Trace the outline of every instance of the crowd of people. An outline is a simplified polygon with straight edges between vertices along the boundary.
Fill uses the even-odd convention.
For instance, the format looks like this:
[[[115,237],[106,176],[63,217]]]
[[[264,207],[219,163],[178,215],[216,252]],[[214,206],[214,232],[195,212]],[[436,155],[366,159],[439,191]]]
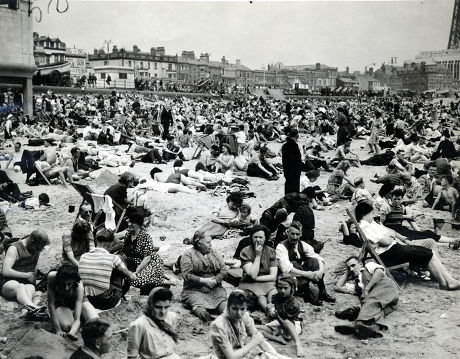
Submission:
[[[98,312],[116,307],[133,287],[149,297],[143,314],[128,326],[127,358],[178,358],[177,314],[169,310],[174,297],[169,287],[182,284],[181,303],[200,320],[211,323],[209,330],[217,358],[242,358],[260,352],[264,358],[284,358],[269,342],[293,341],[298,357],[307,355],[301,340],[306,324],[300,315],[303,305],[319,306],[337,301],[331,292],[360,295],[361,305],[335,311],[337,317],[355,322],[334,327],[338,333],[365,339],[381,337],[386,328],[380,320],[398,307],[399,288],[385,268],[409,262],[409,274],[437,281],[441,290],[460,290],[460,282],[443,263],[437,247],[444,244],[457,251],[460,240],[440,234],[435,217],[434,230],[420,229],[413,207],[447,211],[455,228],[460,218],[460,157],[458,133],[458,102],[404,101],[399,98],[354,99],[347,102],[324,99],[276,100],[245,96],[233,100],[176,98],[163,99],[113,91],[111,95],[63,95],[50,92],[34,98],[34,116],[1,113],[4,137],[1,157],[6,164],[0,171],[0,197],[6,202],[35,210],[46,210],[49,200],[45,194],[35,197],[9,178],[8,171],[23,171],[28,185],[78,185],[83,179],[96,178],[106,166],[119,174],[119,182],[106,189],[104,194],[81,205],[70,234],[62,233],[62,261],[39,282],[36,274],[41,252],[53,245],[44,229],[36,229],[22,239],[13,236],[4,213],[0,211],[0,242],[3,254],[0,280],[1,296],[21,304],[22,317],[32,320],[50,320],[56,334],[77,342],[81,332],[83,344],[70,358],[98,358],[110,351],[111,324],[101,319]],[[227,196],[226,206],[212,216],[210,221],[183,242],[192,246],[171,261],[163,260],[148,231],[151,216],[156,210],[155,193],[217,193],[219,187]],[[353,208],[356,221],[342,222],[343,244],[361,248],[365,240],[370,242],[384,265],[372,261],[363,262],[359,255],[342,259],[346,270],[332,289],[326,286],[327,259],[320,254],[325,244],[315,237],[315,217],[333,203]],[[252,176],[281,183],[284,176],[284,195],[257,218],[244,200],[254,194],[246,185]],[[370,194],[362,177],[351,178],[348,172],[352,165],[372,172],[372,166],[386,166],[386,175],[372,177],[371,181],[382,184],[377,195]],[[236,254],[229,260],[213,249],[213,241],[231,232]],[[370,158],[362,159],[349,149],[356,139],[367,139]],[[153,164],[148,175],[134,170],[137,162]],[[321,176],[328,178],[325,190],[313,183]],[[256,324],[252,312],[258,310],[265,314],[264,320]],[[47,292],[47,305],[42,306],[40,291]],[[221,284],[225,281],[234,287],[230,292]],[[186,166],[192,160],[197,160],[195,166]],[[95,216],[102,209],[104,217]]]

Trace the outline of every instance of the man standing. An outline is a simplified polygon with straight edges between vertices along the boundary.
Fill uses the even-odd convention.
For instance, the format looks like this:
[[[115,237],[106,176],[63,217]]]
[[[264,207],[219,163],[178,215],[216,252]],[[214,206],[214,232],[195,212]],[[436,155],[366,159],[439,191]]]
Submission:
[[[166,105],[165,105],[162,110],[160,117],[161,125],[163,126],[163,130],[162,139],[166,140],[169,135],[169,127],[174,124],[173,123],[173,117],[171,111],[171,109]]]
[[[296,141],[299,139],[299,135],[298,130],[292,128],[285,143],[282,147],[282,163],[284,174],[286,180],[285,185],[285,195],[292,193],[298,193],[300,189],[300,177],[303,165],[300,150],[298,145]]]

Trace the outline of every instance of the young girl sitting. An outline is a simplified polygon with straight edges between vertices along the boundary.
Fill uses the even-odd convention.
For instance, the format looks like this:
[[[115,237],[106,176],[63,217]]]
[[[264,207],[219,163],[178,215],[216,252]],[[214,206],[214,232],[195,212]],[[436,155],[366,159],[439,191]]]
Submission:
[[[296,289],[296,283],[295,278],[287,274],[283,274],[277,278],[276,282],[277,294],[273,295],[271,304],[268,304],[267,311],[267,316],[273,320],[263,326],[256,326],[263,334],[276,335],[281,334],[285,340],[289,340],[293,339],[295,341],[298,357],[304,357],[304,350],[300,341],[299,335],[301,334],[302,328],[301,324],[302,320],[299,316],[300,312],[300,304],[294,296]]]
[[[246,229],[253,226],[258,223],[258,222],[257,218],[253,215],[251,213],[251,207],[247,204],[245,203],[241,204],[241,205],[239,209],[239,213],[236,218],[230,220],[229,219],[227,224],[229,227],[242,229]]]

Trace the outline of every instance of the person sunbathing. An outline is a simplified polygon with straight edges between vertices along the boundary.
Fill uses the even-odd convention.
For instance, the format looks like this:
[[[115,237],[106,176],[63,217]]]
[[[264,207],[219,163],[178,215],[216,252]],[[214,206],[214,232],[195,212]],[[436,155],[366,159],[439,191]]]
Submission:
[[[372,204],[365,202],[361,202],[356,207],[356,218],[364,234],[369,241],[373,243],[377,253],[386,266],[392,266],[409,262],[411,269],[422,268],[427,268],[433,278],[438,282],[441,289],[448,290],[460,290],[460,282],[453,278],[442,263],[435,246],[436,242],[430,239],[408,242],[412,243],[407,245],[408,239],[396,232],[374,221],[374,210]],[[419,244],[425,244],[425,246],[417,245],[411,245],[416,243]],[[433,249],[427,248],[431,246]]]
[[[335,330],[342,334],[355,334],[361,339],[381,337],[379,320],[394,311],[399,299],[399,289],[394,281],[386,275],[384,267],[374,262],[368,262],[363,265],[357,256],[351,256],[345,261],[347,270],[338,281],[334,288],[336,292],[350,294],[356,294],[360,296],[361,304],[359,307],[352,307],[342,311],[338,311],[334,314],[340,319],[347,319],[354,322],[354,326],[350,328],[346,326],[336,326]],[[347,283],[350,279],[354,283]]]
[[[432,209],[448,210],[453,212],[456,202],[459,197],[459,193],[456,189],[452,187],[453,180],[452,176],[449,175],[441,177],[441,190],[438,195],[433,204]]]

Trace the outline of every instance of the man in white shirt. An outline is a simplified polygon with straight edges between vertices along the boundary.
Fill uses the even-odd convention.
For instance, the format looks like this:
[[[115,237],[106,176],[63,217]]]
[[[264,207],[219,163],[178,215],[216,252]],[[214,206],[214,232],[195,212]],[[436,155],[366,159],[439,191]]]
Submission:
[[[335,302],[335,299],[326,292],[324,281],[324,276],[325,266],[324,259],[319,254],[315,253],[313,247],[306,243],[300,240],[302,233],[302,224],[296,221],[293,221],[287,231],[288,239],[280,243],[276,248],[276,257],[278,261],[278,265],[281,272],[285,274],[289,274],[296,277],[298,281],[298,295],[302,295],[305,301],[317,306],[322,305],[322,300],[329,302]],[[317,298],[310,292],[309,285],[310,281],[318,285],[319,294]]]
[[[399,297],[399,289],[393,280],[386,275],[384,267],[374,262],[367,262],[364,266],[357,256],[353,256],[346,259],[347,272],[340,278],[335,287],[336,292],[356,294],[360,296],[361,300],[361,307],[354,307],[335,313],[339,319],[355,320],[354,326],[349,332],[350,327],[344,326],[335,326],[336,331],[343,334],[355,334],[361,339],[374,338],[383,336],[377,331],[385,327],[377,322],[390,313],[395,310]],[[348,280],[353,280],[353,283],[348,283]]]

